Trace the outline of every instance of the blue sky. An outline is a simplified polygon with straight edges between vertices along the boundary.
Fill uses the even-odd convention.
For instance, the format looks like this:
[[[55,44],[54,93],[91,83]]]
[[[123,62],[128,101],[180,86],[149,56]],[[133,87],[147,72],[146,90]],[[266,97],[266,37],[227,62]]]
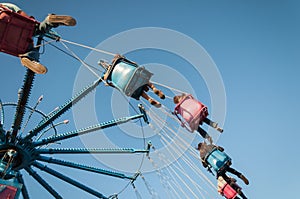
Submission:
[[[245,2],[232,0],[224,1],[131,1],[101,1],[92,0],[87,3],[70,1],[55,1],[43,2],[34,0],[29,2],[10,1],[15,3],[30,15],[41,21],[49,13],[72,15],[77,21],[77,27],[61,27],[56,30],[64,39],[90,46],[94,48],[109,38],[132,29],[151,27],[172,30],[187,36],[202,46],[213,61],[218,69],[226,94],[226,116],[224,122],[224,132],[218,139],[218,144],[224,147],[233,159],[233,166],[244,173],[250,179],[250,185],[246,186],[239,182],[248,198],[295,198],[299,175],[296,170],[300,165],[297,150],[299,136],[297,127],[300,108],[297,104],[299,100],[299,43],[300,25],[299,2],[291,0],[287,1],[257,1]],[[38,97],[43,94],[45,99],[38,108],[47,113],[70,98],[80,72],[81,63],[73,59],[50,46],[46,46],[46,50],[39,61],[47,66],[49,71],[46,75],[37,75],[29,104],[33,105]],[[166,65],[181,74],[191,85],[198,98],[210,107],[212,100],[204,78],[196,74],[189,60],[165,51],[149,49],[140,49],[125,54],[129,59],[145,65],[153,63]],[[18,58],[1,53],[1,73],[0,88],[3,92],[0,97],[3,102],[17,101],[17,89],[21,87],[25,68],[20,65]],[[107,195],[120,191],[127,183],[106,177],[78,173],[73,170],[65,170],[64,172],[84,181]],[[111,102],[112,89],[101,87],[96,92],[95,113],[101,121],[112,119],[112,113],[108,106]],[[126,134],[113,134],[110,138],[116,144],[123,147],[143,148],[143,140]],[[53,179],[48,179],[67,198],[94,198]],[[159,185],[159,178],[153,172],[145,174],[146,178],[162,198],[166,192]],[[52,197],[34,182],[28,180],[29,192],[36,198],[43,194],[43,198]],[[175,80],[172,84],[172,76],[158,74],[160,69],[155,67],[153,79],[158,82],[170,82],[172,88],[179,83]],[[72,118],[72,114],[68,113],[60,119],[70,119],[70,124],[60,127],[61,133],[75,129],[75,123]],[[69,46],[82,59],[92,55],[90,50],[74,46]],[[110,156],[108,161],[121,162],[127,168],[137,169],[139,165],[132,165],[118,156]],[[139,179],[136,184],[142,198],[152,198]],[[107,50],[119,53],[135,40],[117,44],[120,48],[113,47]],[[132,188],[128,187],[118,198],[136,198]],[[99,53],[92,64],[96,67],[96,59],[111,59],[111,57]],[[75,138],[68,146],[81,146],[83,141]],[[216,192],[210,191],[204,198],[220,198]],[[198,167],[215,184],[215,179],[201,167],[200,161]],[[157,136],[150,134],[147,140],[152,139],[154,143],[161,144]],[[194,146],[201,138],[195,137],[190,148]],[[174,46],[184,46],[184,44],[174,40]],[[183,166],[188,175],[192,168]],[[165,102],[167,107],[172,108],[172,104]],[[87,161],[92,161],[93,157],[87,157]],[[88,125],[91,121],[83,121]],[[107,132],[117,132],[111,129]],[[72,160],[79,160],[78,156]]]

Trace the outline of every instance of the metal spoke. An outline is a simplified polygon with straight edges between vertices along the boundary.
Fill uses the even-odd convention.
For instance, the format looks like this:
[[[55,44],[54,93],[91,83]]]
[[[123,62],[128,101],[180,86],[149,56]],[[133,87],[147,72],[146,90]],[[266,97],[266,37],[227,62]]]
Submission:
[[[26,186],[24,182],[22,174],[19,172],[18,171],[17,178],[18,182],[22,184],[22,190],[21,188],[23,199],[30,199],[29,196]]]
[[[63,140],[78,136],[92,132],[102,129],[108,128],[114,126],[125,123],[129,121],[143,117],[144,117],[144,114],[141,114],[137,115],[129,117],[125,117],[115,120],[113,120],[88,127],[73,131],[58,135],[43,139],[41,141],[35,142],[34,141],[33,146],[37,147],[35,146],[47,145],[47,144]]]
[[[34,166],[62,180],[87,192],[99,198],[104,199],[109,199],[100,193],[78,182],[56,171],[48,167],[37,162],[34,162],[33,165]]]
[[[24,169],[37,181],[52,195],[57,199],[62,199],[62,198],[52,187],[35,172],[32,168],[28,167]]]
[[[82,148],[53,148],[49,149],[37,149],[36,152],[40,154],[88,154],[92,153],[101,154],[119,154],[138,153],[148,153],[149,151],[150,150],[143,149],[125,148],[115,148],[117,149],[109,148],[111,149],[103,148],[94,148],[90,149]]]

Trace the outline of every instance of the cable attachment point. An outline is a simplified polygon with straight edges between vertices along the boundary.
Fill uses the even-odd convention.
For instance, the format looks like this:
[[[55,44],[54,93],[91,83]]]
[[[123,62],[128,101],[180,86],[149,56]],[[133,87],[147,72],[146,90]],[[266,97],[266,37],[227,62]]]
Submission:
[[[149,124],[149,122],[145,109],[142,104],[139,104],[138,106],[140,111],[143,115],[143,120],[144,118],[145,123]]]
[[[132,176],[131,184],[134,186],[134,182],[141,173],[142,172],[138,171]]]
[[[147,149],[146,149],[148,152],[146,154],[147,157],[149,157],[150,150],[152,145],[152,143],[153,142],[149,141],[147,147]]]

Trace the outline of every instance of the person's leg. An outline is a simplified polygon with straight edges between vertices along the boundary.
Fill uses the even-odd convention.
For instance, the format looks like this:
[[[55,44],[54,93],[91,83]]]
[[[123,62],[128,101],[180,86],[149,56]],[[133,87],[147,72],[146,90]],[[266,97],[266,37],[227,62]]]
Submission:
[[[149,85],[147,83],[146,86],[145,84],[143,88],[145,92],[148,92],[149,90]]]
[[[247,199],[247,198],[241,190],[240,188],[238,191],[238,193],[242,198],[243,199]]]
[[[161,106],[161,104],[155,100],[150,97],[143,91],[141,95],[143,98],[150,102],[150,104],[156,107],[156,108],[160,108]]]
[[[207,118],[206,118],[202,121],[204,122],[210,126],[214,128],[217,128],[218,124],[219,123],[214,122]]]
[[[160,90],[159,90],[155,87],[153,83],[149,82],[148,85],[153,91],[156,95],[158,95],[161,99],[165,99],[165,97],[164,93]]]
[[[68,26],[75,26],[76,24],[76,20],[70,16],[60,15],[50,14],[44,19],[45,20],[40,23],[39,28],[38,34],[40,34],[47,33],[51,28],[55,28],[61,25]]]
[[[218,128],[218,123],[214,122],[207,118],[206,118],[202,121],[205,123],[214,128],[220,132],[222,133],[223,131],[223,129],[219,127]]]
[[[244,182],[247,186],[249,183],[248,179],[241,173],[234,169],[230,167],[228,167],[226,171],[227,171],[235,175],[244,181]]]
[[[203,138],[208,140],[211,145],[213,142],[212,137],[211,139],[211,135],[210,137],[207,132],[199,126],[198,127],[197,131],[199,132],[199,133]]]
[[[38,74],[43,74],[47,73],[47,68],[38,62],[39,58],[39,54],[40,56],[38,49],[34,48],[32,43],[32,45],[29,46],[28,51],[27,53],[20,55],[19,56],[21,60],[21,64],[34,72]]]

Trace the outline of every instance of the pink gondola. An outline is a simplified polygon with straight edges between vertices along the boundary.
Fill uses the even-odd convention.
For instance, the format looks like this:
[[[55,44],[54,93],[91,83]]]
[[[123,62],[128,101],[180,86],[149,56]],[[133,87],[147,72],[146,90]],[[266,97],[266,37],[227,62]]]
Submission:
[[[183,126],[185,126],[188,130],[192,132],[196,130],[197,130],[198,126],[202,124],[203,120],[208,116],[208,110],[206,106],[200,102],[195,99],[194,99],[192,95],[186,95],[176,106],[174,112],[177,116],[179,114],[185,120],[185,124],[183,121]]]
[[[227,199],[232,199],[236,198],[237,194],[238,195],[237,191],[232,188],[223,178],[223,177],[220,176],[218,180],[218,192]]]

